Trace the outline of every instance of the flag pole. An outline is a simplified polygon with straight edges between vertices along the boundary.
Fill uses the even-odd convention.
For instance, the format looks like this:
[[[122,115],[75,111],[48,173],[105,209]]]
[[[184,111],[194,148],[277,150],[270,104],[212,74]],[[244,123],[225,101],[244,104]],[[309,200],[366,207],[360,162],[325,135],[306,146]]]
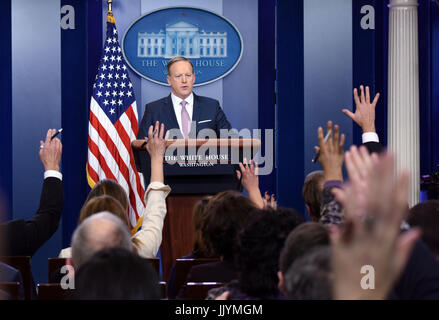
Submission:
[[[108,8],[109,15],[110,14],[112,14],[112,6],[113,0],[107,0]]]

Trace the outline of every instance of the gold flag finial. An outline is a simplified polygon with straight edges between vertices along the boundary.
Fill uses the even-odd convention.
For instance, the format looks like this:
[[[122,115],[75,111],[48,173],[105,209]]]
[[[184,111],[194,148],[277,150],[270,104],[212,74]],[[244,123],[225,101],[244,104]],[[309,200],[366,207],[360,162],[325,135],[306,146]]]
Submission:
[[[116,22],[113,15],[112,10],[112,6],[113,0],[107,0],[108,8],[107,18],[107,22],[113,23],[115,24]]]
[[[107,0],[108,7],[108,11],[111,12],[112,12],[112,6],[113,0]]]

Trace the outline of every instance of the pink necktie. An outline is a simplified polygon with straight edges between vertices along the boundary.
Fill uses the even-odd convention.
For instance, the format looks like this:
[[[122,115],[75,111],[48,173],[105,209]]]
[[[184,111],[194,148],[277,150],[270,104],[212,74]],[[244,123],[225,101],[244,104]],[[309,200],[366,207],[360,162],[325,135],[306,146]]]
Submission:
[[[183,100],[181,103],[182,106],[181,115],[182,130],[184,137],[184,138],[188,138],[189,128],[190,118],[187,110],[186,107],[187,102]]]

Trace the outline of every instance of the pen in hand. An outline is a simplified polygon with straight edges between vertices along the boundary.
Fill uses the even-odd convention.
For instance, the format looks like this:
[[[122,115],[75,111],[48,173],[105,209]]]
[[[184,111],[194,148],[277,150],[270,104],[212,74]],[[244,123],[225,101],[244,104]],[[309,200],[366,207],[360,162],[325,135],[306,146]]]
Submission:
[[[320,153],[320,149],[319,149],[312,160],[313,164],[314,163],[318,160]],[[324,138],[324,142],[326,143],[329,138],[330,134],[331,136],[332,130],[333,129],[329,130],[328,131],[325,137]]]
[[[145,136],[145,140],[142,144],[140,148],[143,149],[147,143],[149,139],[146,137]],[[152,136],[153,135],[157,133],[157,129],[154,129]]]
[[[52,140],[57,136],[63,131],[63,128],[60,128],[56,133],[52,135],[51,140]]]

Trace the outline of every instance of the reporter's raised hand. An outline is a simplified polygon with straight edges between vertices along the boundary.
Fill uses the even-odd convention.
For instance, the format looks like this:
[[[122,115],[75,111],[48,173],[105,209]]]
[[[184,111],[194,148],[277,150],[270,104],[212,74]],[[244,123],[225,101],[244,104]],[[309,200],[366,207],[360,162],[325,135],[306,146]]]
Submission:
[[[362,95],[358,96],[358,90],[355,88],[353,92],[356,108],[355,113],[352,113],[349,109],[344,109],[341,111],[359,125],[362,129],[363,133],[370,132],[376,132],[375,125],[375,111],[376,105],[379,99],[380,94],[378,93],[376,94],[371,104],[370,99],[370,91],[367,85],[364,93],[364,88],[361,84],[360,88],[361,94]]]
[[[332,190],[338,201],[344,206],[346,219],[345,226],[341,229],[334,229],[331,233],[331,240],[333,249],[334,295],[338,299],[385,299],[404,267],[415,242],[420,236],[420,231],[415,228],[401,234],[400,226],[406,212],[408,193],[408,173],[402,173],[394,179],[394,157],[390,153],[379,158],[375,155],[370,156],[364,146],[359,150],[354,147],[346,155],[346,165],[350,180],[344,190],[338,189]],[[368,290],[362,287],[364,270],[364,265],[374,269],[374,290]]]
[[[151,160],[151,176],[150,178],[151,182],[155,181],[164,183],[163,160],[166,149],[166,140],[168,136],[169,132],[165,132],[164,124],[160,124],[157,120],[154,127],[151,125],[148,131],[148,138],[146,148],[150,156]]]
[[[264,207],[264,203],[262,197],[260,193],[259,184],[258,171],[258,167],[257,163],[253,160],[250,161],[250,164],[247,163],[247,159],[244,158],[244,163],[239,162],[240,171],[236,170],[237,178],[242,180],[241,181],[242,186],[246,189],[249,194],[249,198],[261,209]]]
[[[165,131],[164,124],[160,124],[157,120],[154,127],[152,125],[149,127],[146,148],[152,160],[159,160],[163,161],[163,157],[165,153],[166,149],[166,141],[168,134],[166,131],[166,137],[164,137]]]
[[[319,148],[315,147],[320,153],[319,158],[319,162],[323,168],[325,177],[325,181],[336,180],[343,181],[342,168],[344,155],[344,151],[345,135],[343,134],[340,135],[340,129],[338,125],[333,126],[332,121],[328,121],[327,126],[327,132],[332,131],[326,142],[324,139],[323,127],[318,127],[318,136]]]
[[[53,170],[60,171],[59,165],[61,160],[62,152],[62,145],[61,141],[57,138],[51,139],[52,136],[56,133],[57,129],[49,129],[47,132],[45,141],[40,141],[40,149],[39,153],[40,159],[44,166],[45,170]]]

